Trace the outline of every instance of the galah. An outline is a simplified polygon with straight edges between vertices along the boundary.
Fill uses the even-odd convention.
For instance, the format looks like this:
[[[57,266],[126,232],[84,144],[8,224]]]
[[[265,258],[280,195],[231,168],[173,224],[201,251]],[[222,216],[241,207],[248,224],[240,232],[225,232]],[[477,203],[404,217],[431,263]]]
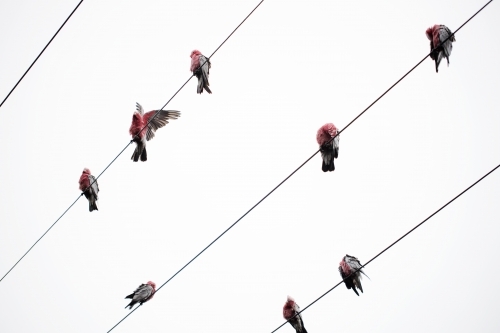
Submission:
[[[339,264],[339,268],[338,269],[348,290],[352,288],[355,293],[359,296],[359,294],[356,289],[357,287],[363,294],[363,289],[360,281],[361,279],[361,273],[367,277],[368,277],[361,269],[355,273],[351,275],[350,274],[354,272],[362,266],[358,259],[356,257],[352,256],[346,254],[343,258]]]
[[[155,135],[155,131],[169,123],[168,120],[174,120],[180,117],[180,111],[168,110],[156,110],[150,111],[144,114],[144,110],[140,104],[136,102],[136,110],[133,115],[132,122],[129,131],[133,138],[132,141],[136,143],[136,147],[131,158],[134,162],[138,161],[140,156],[141,161],[147,161],[146,142],[152,139]]]
[[[301,311],[299,307],[292,297],[287,296],[287,300],[283,308],[283,316],[293,327],[296,331],[296,333],[307,333],[306,329],[305,329],[301,314],[297,314]]]
[[[89,211],[98,210],[97,204],[99,188],[95,177],[93,176],[88,168],[84,168],[79,180],[79,188],[83,193],[87,199],[89,203]]]
[[[212,93],[209,87],[209,71],[211,67],[210,60],[203,55],[197,50],[193,50],[190,55],[191,59],[191,65],[190,69],[193,73],[198,79],[197,93],[200,94],[202,93],[204,88],[210,95]]]
[[[426,35],[430,42],[430,47],[431,51],[430,55],[431,59],[435,60],[436,73],[438,72],[438,68],[441,61],[444,56],[449,67],[449,56],[451,55],[452,47],[452,42],[456,41],[455,37],[452,33],[449,28],[444,25],[435,25],[426,30]]]
[[[148,281],[147,284],[142,284],[131,294],[125,297],[125,299],[132,299],[132,300],[125,308],[129,307],[129,309],[133,309],[132,308],[136,303],[140,303],[140,305],[152,299],[156,290],[156,285],[153,281]]]
[[[338,158],[339,146],[339,137],[337,129],[333,123],[327,123],[320,128],[317,132],[316,140],[319,145],[322,158],[322,172],[335,171],[334,159]]]

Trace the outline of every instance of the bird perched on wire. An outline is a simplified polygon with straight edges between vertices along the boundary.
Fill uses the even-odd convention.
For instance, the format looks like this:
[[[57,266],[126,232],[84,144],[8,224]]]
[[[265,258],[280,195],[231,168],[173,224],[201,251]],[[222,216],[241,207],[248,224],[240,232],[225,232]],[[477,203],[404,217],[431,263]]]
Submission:
[[[153,281],[148,281],[147,284],[142,284],[131,294],[125,297],[125,299],[132,299],[132,300],[125,308],[129,307],[129,309],[133,309],[132,308],[136,303],[140,303],[140,305],[152,299],[156,290],[156,285]]]
[[[317,132],[316,140],[319,145],[322,158],[323,161],[322,166],[322,172],[335,171],[334,159],[338,158],[339,146],[339,137],[337,129],[333,123],[327,123],[320,128]]]
[[[359,296],[359,294],[356,289],[357,287],[363,294],[363,289],[360,281],[361,279],[361,273],[367,277],[368,277],[362,270],[358,270],[362,265],[356,257],[352,256],[346,254],[343,258],[339,264],[339,268],[338,269],[343,280],[348,290],[352,288],[355,293]]]
[[[200,94],[203,92],[203,89],[210,94],[212,93],[209,87],[209,71],[211,67],[210,60],[203,55],[197,50],[193,50],[190,55],[191,59],[191,65],[190,69],[197,78],[198,80],[197,93]]]
[[[131,158],[136,163],[140,158],[143,162],[147,160],[146,142],[152,139],[155,135],[155,131],[169,123],[169,120],[174,120],[180,117],[180,111],[170,110],[156,110],[150,111],[144,114],[144,110],[140,104],[136,102],[136,110],[133,115],[132,122],[129,131],[133,138],[132,141],[136,143],[136,147]]]
[[[449,58],[451,54],[453,47],[451,43],[456,41],[455,37],[452,33],[449,28],[444,25],[435,25],[426,30],[426,35],[430,42],[430,47],[431,51],[430,56],[435,62],[436,73],[438,72],[438,68],[441,61],[444,56],[449,67]]]
[[[307,333],[306,329],[305,329],[301,314],[297,314],[301,311],[299,307],[292,297],[287,296],[287,300],[283,308],[283,316],[293,327],[296,331],[296,333]]]
[[[79,180],[79,189],[83,192],[82,195],[85,195],[89,203],[89,211],[98,210],[97,204],[99,188],[95,177],[93,176],[88,168],[84,168]]]

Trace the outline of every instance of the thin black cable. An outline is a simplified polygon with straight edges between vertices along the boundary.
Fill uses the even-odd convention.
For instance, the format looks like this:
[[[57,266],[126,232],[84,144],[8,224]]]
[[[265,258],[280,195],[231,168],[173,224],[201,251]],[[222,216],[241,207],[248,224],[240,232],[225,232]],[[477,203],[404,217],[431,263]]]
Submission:
[[[7,272],[0,280],[0,283],[14,268],[32,249],[52,228],[69,210],[80,198],[85,192],[91,188],[91,187],[101,176],[115,161],[128,147],[138,135],[135,135],[120,152],[106,167],[95,179],[62,214],[47,230],[28,250]],[[257,5],[230,34],[216,49],[210,56],[205,63],[202,64],[202,66],[215,54],[236,31],[250,16],[263,2],[265,0],[261,0]],[[149,125],[154,119],[170,102],[186,85],[191,79],[193,76],[192,74],[187,81],[183,84],[164,105],[161,109],[157,111],[153,117],[150,118],[148,122],[139,132],[140,133],[149,126]],[[79,5],[78,5],[73,12],[77,9]],[[69,19],[69,17],[65,22]]]
[[[363,265],[343,279],[338,283],[308,305],[291,318],[292,319],[307,309],[344,282],[348,278],[362,269],[385,252],[411,233],[442,210],[473,187],[500,167],[500,164],[499,164],[479,179],[441,207],[429,216],[406,233],[384,249]],[[289,321],[286,321],[279,326],[274,330],[271,333],[275,332],[286,324]]]
[[[83,1],[84,0],[81,0],[71,13],[56,32],[33,62],[21,77],[11,90],[4,99],[0,105],[0,108],[16,88],[30,70],[43,53],[57,35],[74,13],[79,7]]]
[[[54,226],[73,206],[87,190],[89,190],[94,183],[98,181],[96,180],[102,175],[130,144],[130,142],[106,167],[96,178],[74,201],[59,217],[42,235],[26,252],[5,274],[0,280],[0,283],[17,265],[34,247]]]
[[[209,244],[187,263],[158,288],[155,293],[156,293],[176,276],[204,252],[213,244],[231,229],[263,201],[299,170],[315,156],[321,150],[319,149],[311,156],[275,187],[253,206],[236,221],[223,232]],[[372,103],[331,139],[330,142],[347,128],[393,88],[395,86],[417,67],[432,53],[434,49],[428,54],[411,69]],[[491,0],[474,14],[451,35],[435,48],[441,45],[462,28],[466,24],[489,4],[494,0]],[[139,308],[139,305],[129,313],[110,329],[107,333],[111,332],[116,327],[129,316],[133,312]],[[262,0],[254,10],[264,1]],[[320,297],[320,298],[327,294],[326,293]],[[249,15],[254,12],[252,11]],[[188,80],[184,85],[187,84]],[[245,19],[242,23],[247,19]]]

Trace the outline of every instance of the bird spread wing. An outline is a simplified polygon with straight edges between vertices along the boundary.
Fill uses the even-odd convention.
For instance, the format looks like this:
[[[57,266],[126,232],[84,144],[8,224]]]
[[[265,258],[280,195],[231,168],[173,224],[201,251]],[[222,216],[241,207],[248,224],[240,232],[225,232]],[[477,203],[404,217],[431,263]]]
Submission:
[[[144,113],[143,107],[140,104],[136,102],[136,112],[137,112],[142,116]]]
[[[180,117],[180,111],[170,110],[156,110],[148,112],[144,115],[144,122],[148,124],[147,127],[146,137],[147,141],[151,140],[155,135],[155,131],[169,123],[168,120],[174,120]]]

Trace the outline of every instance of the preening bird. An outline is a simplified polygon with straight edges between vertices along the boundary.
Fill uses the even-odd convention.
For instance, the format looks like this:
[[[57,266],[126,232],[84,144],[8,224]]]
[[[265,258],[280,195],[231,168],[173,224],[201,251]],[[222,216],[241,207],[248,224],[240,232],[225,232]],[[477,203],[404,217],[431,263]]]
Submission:
[[[361,279],[361,273],[367,277],[368,277],[361,269],[355,273],[348,277],[350,274],[354,272],[362,266],[358,259],[356,257],[352,256],[346,254],[343,258],[339,264],[339,268],[338,269],[343,280],[348,290],[352,288],[355,293],[359,296],[359,294],[356,289],[357,287],[363,294],[363,289],[360,281]]]
[[[140,104],[136,102],[136,110],[133,115],[132,122],[129,131],[133,138],[132,140],[136,143],[136,147],[131,158],[134,162],[138,161],[140,156],[141,161],[147,161],[146,142],[152,139],[155,135],[155,131],[169,123],[169,120],[174,120],[180,117],[180,111],[168,110],[156,110],[150,111],[144,114],[144,110]]]
[[[142,284],[131,294],[125,297],[125,299],[132,299],[132,300],[125,308],[129,307],[129,309],[133,309],[132,308],[136,303],[140,303],[140,305],[152,299],[156,290],[156,285],[153,281],[148,281],[147,284]]]
[[[79,188],[83,193],[87,199],[89,203],[89,211],[98,210],[97,204],[99,188],[95,177],[93,176],[88,168],[84,168],[79,180]]]
[[[193,50],[190,55],[191,59],[191,65],[190,69],[197,78],[198,80],[197,93],[200,94],[202,93],[204,88],[210,95],[212,93],[209,87],[209,71],[211,67],[210,60],[203,55],[197,50]]]
[[[435,25],[426,30],[426,35],[430,42],[430,46],[431,52],[430,56],[435,62],[436,73],[438,72],[438,68],[441,61],[444,56],[449,67],[449,58],[451,54],[453,47],[451,43],[456,41],[455,37],[452,33],[449,28],[444,25]]]
[[[337,135],[337,129],[333,123],[327,123],[320,128],[317,132],[316,140],[319,145],[322,158],[323,161],[322,166],[322,172],[335,171],[334,159],[338,158],[339,146],[339,135]]]
[[[300,310],[299,306],[295,302],[293,298],[287,295],[287,300],[283,308],[283,317],[293,326],[297,333],[307,333],[306,329],[305,329],[301,314],[296,315]]]

